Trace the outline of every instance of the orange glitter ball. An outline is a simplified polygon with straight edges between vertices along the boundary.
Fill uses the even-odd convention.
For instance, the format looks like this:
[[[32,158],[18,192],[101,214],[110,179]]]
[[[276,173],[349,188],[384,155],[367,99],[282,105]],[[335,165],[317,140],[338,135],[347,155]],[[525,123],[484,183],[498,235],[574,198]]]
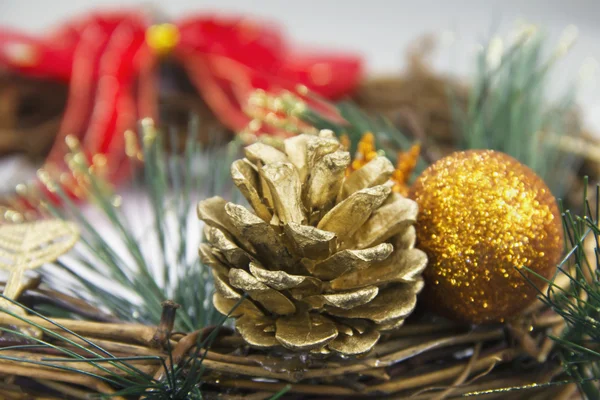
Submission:
[[[433,164],[422,173],[411,189],[410,195],[419,204],[419,214],[416,226],[419,246],[429,256],[429,264],[424,273],[426,284],[422,299],[433,311],[457,321],[472,323],[501,322],[516,315],[535,300],[537,291],[519,274],[518,267],[540,288],[544,282],[521,268],[526,267],[547,278],[552,276],[561,257],[563,249],[561,219],[555,199],[546,185],[532,170],[506,154],[489,150],[476,150],[455,153]]]

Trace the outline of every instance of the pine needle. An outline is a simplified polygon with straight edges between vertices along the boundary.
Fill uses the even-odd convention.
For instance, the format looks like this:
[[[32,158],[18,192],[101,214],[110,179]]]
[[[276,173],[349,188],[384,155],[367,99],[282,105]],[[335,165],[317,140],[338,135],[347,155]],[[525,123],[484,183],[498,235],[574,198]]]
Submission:
[[[568,250],[565,257],[558,267],[556,275],[550,280],[546,280],[549,287],[545,290],[538,288],[540,300],[552,308],[555,312],[563,317],[567,327],[560,337],[552,337],[560,346],[562,350],[559,354],[567,373],[580,387],[586,398],[600,398],[600,392],[594,381],[600,380],[600,246],[600,228],[598,214],[600,203],[600,185],[596,189],[595,213],[591,208],[585,190],[583,202],[583,214],[573,216],[569,210],[563,212],[563,223]],[[568,287],[561,287],[556,283],[560,275],[568,277]],[[592,252],[585,245],[592,240]],[[525,268],[526,273],[534,273],[529,269]],[[587,177],[584,183],[587,188]]]
[[[175,330],[189,332],[215,323],[217,316],[210,299],[213,288],[208,269],[200,263],[197,251],[201,236],[201,228],[194,211],[196,202],[203,197],[230,192],[231,182],[228,176],[229,165],[240,149],[239,143],[235,141],[226,146],[209,145],[203,149],[197,139],[197,121],[192,121],[184,152],[180,154],[168,151],[165,145],[165,135],[158,133],[151,121],[142,121],[141,133],[137,143],[141,152],[128,159],[136,173],[131,183],[115,192],[103,178],[91,171],[84,157],[72,157],[83,161],[74,167],[81,180],[88,183],[89,200],[95,206],[85,211],[55,184],[55,194],[62,200],[63,208],[56,208],[49,201],[46,206],[53,214],[75,222],[81,227],[81,241],[69,257],[63,257],[51,271],[47,281],[65,287],[64,273],[76,280],[70,291],[87,299],[106,309],[122,320],[159,324],[163,301],[170,299],[182,306],[175,324]]]
[[[569,188],[570,177],[580,159],[561,150],[559,143],[563,136],[580,134],[580,129],[572,123],[575,106],[574,90],[570,89],[554,103],[547,102],[552,69],[561,56],[557,51],[546,57],[547,44],[543,34],[526,33],[522,35],[503,52],[498,53],[493,40],[478,53],[474,78],[469,91],[467,110],[461,109],[455,100],[452,104],[456,135],[460,149],[489,149],[501,151],[512,156],[531,168],[542,177],[556,196],[563,196]],[[497,63],[490,62],[490,58],[497,59]],[[450,93],[451,99],[456,97]]]

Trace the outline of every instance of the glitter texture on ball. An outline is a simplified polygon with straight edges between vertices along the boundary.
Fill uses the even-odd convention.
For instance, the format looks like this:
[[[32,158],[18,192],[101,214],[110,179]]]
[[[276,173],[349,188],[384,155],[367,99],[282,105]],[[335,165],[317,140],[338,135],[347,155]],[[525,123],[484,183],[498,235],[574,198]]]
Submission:
[[[526,267],[547,278],[552,277],[564,249],[560,216],[555,199],[542,179],[526,166],[506,154],[489,150],[475,150],[454,153],[430,166],[417,179],[411,190],[411,197],[418,203],[420,211],[416,227],[419,246],[429,256],[429,264],[424,273],[426,287],[421,299],[434,311],[453,320],[471,323],[501,322],[516,315],[535,300],[537,291],[518,271],[525,273],[538,286],[543,286],[544,282],[522,268]]]

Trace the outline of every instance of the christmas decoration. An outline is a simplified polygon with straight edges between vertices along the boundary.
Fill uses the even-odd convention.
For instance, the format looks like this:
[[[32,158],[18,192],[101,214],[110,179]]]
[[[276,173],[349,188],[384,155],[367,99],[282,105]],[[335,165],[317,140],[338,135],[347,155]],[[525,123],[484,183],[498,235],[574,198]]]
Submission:
[[[141,136],[127,130],[119,157],[88,154],[85,139],[67,136],[69,174],[90,201],[84,212],[69,196],[70,180],[46,167],[40,171],[40,180],[63,205],[57,208],[45,193],[39,193],[39,211],[77,222],[82,237],[78,245],[17,288],[9,282],[0,305],[0,392],[10,398],[89,398],[93,397],[167,399],[234,398],[408,398],[417,400],[469,397],[599,399],[598,315],[598,214],[586,199],[583,214],[563,212],[567,254],[553,278],[548,279],[561,247],[558,217],[552,196],[541,180],[519,162],[557,183],[571,183],[558,174],[565,164],[554,162],[557,148],[575,155],[594,149],[575,140],[564,145],[561,127],[538,122],[555,118],[538,112],[546,100],[535,87],[544,83],[534,61],[539,47],[526,48],[518,41],[494,71],[484,71],[469,93],[469,110],[462,120],[433,99],[446,93],[436,86],[414,110],[433,104],[435,110],[416,120],[445,135],[450,114],[471,145],[484,137],[491,142],[477,146],[516,151],[524,158],[515,159],[482,149],[446,166],[443,160],[429,169],[416,185],[441,212],[419,215],[419,220],[440,222],[444,230],[423,240],[424,227],[416,223],[415,201],[403,198],[412,172],[422,172],[435,157],[429,141],[405,136],[382,118],[372,118],[350,103],[330,104],[303,86],[288,92],[254,91],[242,108],[250,121],[227,146],[199,148],[200,128],[193,119],[181,152],[149,119],[141,120]],[[182,32],[169,24],[150,27],[146,41],[161,58],[182,40]],[[132,167],[131,185],[114,186],[109,171],[121,157]],[[464,299],[466,283],[471,287],[463,322],[443,320],[418,302],[459,319],[451,305]],[[439,296],[432,276],[441,264],[448,273],[457,272],[454,286]],[[18,224],[31,218],[5,201],[0,208],[0,222]],[[0,227],[2,246],[29,243],[15,224],[11,229]],[[416,239],[434,248],[432,269],[424,269],[425,253],[412,247]],[[19,259],[40,259],[40,248],[50,251],[51,247],[20,248]],[[406,93],[397,94],[409,101],[422,92],[414,74]],[[517,306],[521,309],[502,323],[472,325],[473,314],[484,322],[498,321]],[[238,206],[234,182],[255,211]],[[205,223],[201,230],[193,206],[203,199],[198,210]],[[381,86],[369,97],[373,102],[387,93]],[[529,304],[522,297],[537,294],[543,301]],[[524,88],[519,73],[504,75],[511,69],[531,78]],[[417,297],[422,273],[430,282]],[[462,224],[449,224],[462,209]],[[197,256],[203,229],[206,240]],[[246,138],[255,145],[241,149]],[[410,313],[416,296],[418,312]],[[237,330],[225,322],[230,315]],[[555,111],[561,121],[565,108]]]
[[[79,237],[77,227],[72,223],[60,220],[44,220],[40,221],[17,224],[10,224],[0,225],[0,269],[10,272],[4,288],[3,296],[8,299],[16,300],[27,286],[25,272],[39,267],[46,263],[54,261],[73,247]],[[23,309],[11,303],[5,299],[1,297],[0,306],[19,315],[24,315]],[[24,334],[41,338],[42,333],[39,329],[30,326],[21,328]]]
[[[64,140],[68,134],[78,138],[93,164],[108,165],[107,172],[113,181],[127,177],[128,164],[122,153],[124,131],[136,129],[136,120],[145,117],[158,118],[156,70],[161,60],[169,56],[184,67],[190,79],[212,111],[225,126],[235,131],[243,129],[249,120],[242,109],[252,91],[258,88],[274,92],[302,85],[321,95],[334,99],[349,93],[356,85],[361,75],[361,62],[355,55],[300,53],[289,47],[278,30],[266,24],[240,17],[219,17],[212,15],[189,17],[173,23],[154,24],[152,17],[141,12],[107,12],[91,14],[64,24],[56,31],[38,38],[4,29],[0,31],[0,65],[12,72],[30,77],[56,80],[69,83],[70,93],[58,136],[46,162],[64,170]]]
[[[53,261],[73,247],[79,237],[77,227],[72,223],[60,220],[44,220],[40,221],[17,224],[6,224],[0,226],[0,268],[10,272],[9,277],[4,288],[4,296],[11,299],[17,299],[24,288],[24,277],[25,271],[37,268],[46,263]]]
[[[248,344],[261,348],[279,346],[298,351],[336,352],[344,354],[361,354],[371,350],[378,340],[381,332],[397,328],[412,311],[422,284],[420,275],[426,264],[425,254],[413,247],[415,239],[413,224],[417,213],[416,203],[393,192],[389,181],[394,169],[385,157],[376,157],[345,178],[351,158],[329,131],[322,131],[319,136],[304,134],[284,141],[282,151],[260,142],[245,148],[245,159],[234,162],[231,169],[233,180],[256,213],[217,197],[202,201],[198,207],[199,216],[206,223],[204,232],[208,243],[200,246],[202,261],[212,267],[216,290],[213,300],[217,310],[226,315],[231,312],[236,319],[236,328]]]
[[[419,158],[420,150],[420,144],[415,144],[406,152],[399,152],[397,158],[397,166],[392,174],[391,179],[394,184],[392,190],[406,197],[409,190],[408,181],[414,170]],[[385,155],[385,153],[378,154],[375,144],[375,138],[373,134],[369,132],[364,134],[359,143],[355,157],[351,164],[347,170],[347,175],[359,169],[380,155]],[[342,136],[342,142],[348,142],[349,140],[347,136]],[[346,143],[344,148],[350,148]]]
[[[430,263],[424,275],[427,283],[427,289],[423,299],[436,311],[455,320],[473,323],[501,321],[516,315],[535,300],[536,290],[519,273],[517,269],[530,268],[542,277],[549,278],[555,273],[563,248],[561,221],[555,199],[543,181],[532,171],[508,155],[490,150],[456,152],[435,163],[420,175],[411,190],[411,197],[419,204],[420,212],[416,227],[419,246],[429,255]],[[538,276],[530,276],[531,280],[541,287],[544,283]]]
[[[600,211],[600,185],[595,185],[595,200],[588,199],[587,192],[583,191],[583,203],[580,209],[584,210],[579,214],[567,212],[563,220],[565,236],[569,241],[571,247],[559,266],[559,272],[549,283],[548,290],[544,291],[539,286],[541,299],[551,307],[553,311],[564,318],[565,326],[559,330],[560,338],[554,331],[555,339],[561,345],[557,351],[570,378],[578,383],[561,390],[565,398],[569,394],[574,397],[578,392],[586,399],[600,398],[600,392],[597,378],[600,365],[600,355],[595,351],[589,351],[600,342],[600,335],[598,330],[600,287],[597,280],[600,264],[599,258],[600,228],[598,209]],[[584,179],[582,183],[584,187],[588,187],[588,180]],[[569,284],[561,284],[561,280],[565,281]]]
[[[419,399],[496,395],[519,399],[550,398],[577,390],[575,368],[564,372],[558,355],[561,350],[549,335],[558,336],[565,325],[562,315],[553,314],[544,304],[538,303],[509,324],[473,327],[446,323],[422,313],[414,314],[400,327],[382,336],[372,351],[355,358],[332,352],[325,359],[319,354],[249,346],[241,336],[224,324],[225,316],[217,316],[209,295],[214,292],[208,266],[197,261],[198,222],[190,206],[211,193],[230,193],[228,156],[237,156],[237,142],[231,143],[226,153],[213,149],[200,152],[196,136],[189,136],[185,154],[167,153],[153,124],[143,120],[143,141],[130,143],[125,150],[143,179],[132,184],[144,195],[128,202],[127,196],[104,188],[111,186],[74,150],[69,165],[88,185],[89,195],[104,218],[102,234],[98,234],[98,212],[90,219],[66,199],[65,207],[57,208],[47,204],[51,211],[78,222],[83,240],[70,253],[42,270],[43,286],[31,281],[17,302],[5,299],[24,310],[22,317],[0,305],[0,328],[4,339],[0,344],[0,371],[15,380],[0,383],[1,393],[23,398],[107,395],[117,398],[206,398],[248,395],[264,398],[336,398],[389,396]],[[15,336],[15,327],[41,329],[43,336],[32,346],[30,337]],[[230,247],[220,255],[216,250],[212,257],[224,263],[242,254]],[[243,299],[229,299],[243,311],[257,292],[247,292]],[[589,363],[577,365],[583,380],[590,377]],[[64,271],[77,279],[75,287],[64,280]],[[195,168],[195,160],[203,160],[212,168]],[[558,279],[551,288],[559,294],[564,287]],[[285,150],[283,140],[271,142],[278,149]],[[370,169],[368,163],[351,174]],[[69,291],[74,297],[47,287]],[[258,185],[261,194],[270,188]],[[579,233],[572,234],[573,240],[578,243]],[[568,318],[564,307],[556,309]],[[348,129],[359,130],[359,125],[350,125]],[[314,246],[310,251],[325,250]]]

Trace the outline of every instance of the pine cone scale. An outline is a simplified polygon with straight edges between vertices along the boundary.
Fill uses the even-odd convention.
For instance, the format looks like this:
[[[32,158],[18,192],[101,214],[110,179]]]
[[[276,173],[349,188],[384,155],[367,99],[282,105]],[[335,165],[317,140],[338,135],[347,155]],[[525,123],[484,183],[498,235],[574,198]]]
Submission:
[[[232,164],[231,173],[233,181],[256,212],[257,216],[266,221],[271,221],[272,216],[267,206],[263,203],[257,190],[259,184],[258,175],[251,165],[243,160],[237,160]]]
[[[309,210],[317,210],[321,213],[330,209],[339,193],[347,167],[350,162],[350,156],[348,152],[342,151],[337,151],[323,157],[315,166],[311,172],[311,175],[307,185],[306,203]]]
[[[246,315],[253,317],[263,317],[264,315],[250,300],[245,299],[240,302],[240,299],[228,299],[218,293],[214,293],[213,298],[213,303],[218,311],[223,314],[226,315],[230,313],[231,317],[237,318]]]
[[[260,348],[269,348],[281,345],[274,335],[275,327],[274,322],[269,318],[262,316],[252,316],[249,314],[245,314],[236,320],[236,328],[245,341],[252,346]]]
[[[229,272],[229,280],[232,286],[243,291],[249,295],[251,299],[258,303],[271,313],[278,315],[282,315],[293,314],[296,310],[296,306],[289,298],[279,291],[273,289],[264,284],[247,272],[241,269],[232,268]]]
[[[347,309],[351,309],[361,305],[367,304],[377,296],[379,289],[375,286],[370,286],[368,287],[362,288],[351,291],[331,294],[317,295],[306,298],[301,300],[310,304],[314,304],[314,308],[321,309],[326,305],[338,308]]]
[[[392,175],[394,168],[391,162],[386,157],[378,156],[353,173],[344,183],[340,195],[340,200],[345,199],[352,194],[360,190],[371,187],[383,184],[389,180]]]
[[[284,231],[296,252],[302,257],[311,257],[317,260],[328,258],[334,252],[337,245],[337,238],[334,233],[321,230],[311,226],[307,226],[291,223],[284,226]]]
[[[356,232],[354,246],[360,248],[364,248],[376,245],[404,231],[416,222],[418,207],[414,201],[407,199],[396,193],[392,193],[387,202],[378,209],[372,213],[370,219]],[[390,221],[396,222],[390,225]]]
[[[284,163],[278,162],[273,164],[265,165],[260,171],[260,176],[264,179],[268,186],[273,202],[275,210],[280,222],[284,224],[291,222],[301,224],[305,222],[306,218],[302,209],[301,202],[301,186],[299,178],[295,168],[291,163]]]
[[[260,281],[277,290],[283,290],[297,288],[301,286],[305,288],[312,287],[316,291],[320,291],[323,283],[319,280],[310,276],[298,275],[293,275],[289,274],[284,271],[273,271],[264,269],[255,262],[250,262],[250,271],[254,277],[255,277]]]
[[[373,301],[368,303],[348,310],[341,308],[329,306],[325,306],[326,311],[335,316],[354,319],[369,319],[377,324],[381,324],[408,316],[413,310],[416,303],[416,298],[415,293],[411,290],[399,290],[397,286],[393,286],[381,292]]]
[[[291,271],[295,264],[291,255],[280,238],[270,225],[255,215],[245,208],[228,202],[225,207],[226,214],[230,219],[236,230],[240,232],[240,236],[244,238],[251,246],[254,249],[258,259],[262,261],[262,265],[269,269],[283,269],[287,271]]]
[[[321,279],[331,280],[351,271],[364,269],[371,265],[373,262],[385,260],[393,252],[393,245],[386,243],[367,249],[361,250],[343,250],[337,253],[323,261],[315,264],[313,268],[309,268],[310,272],[315,276]]]
[[[295,350],[309,350],[322,347],[334,339],[338,336],[338,331],[336,326],[331,320],[320,315],[306,312],[301,312],[295,315],[279,318],[276,323],[276,332],[275,337],[283,346]]]
[[[352,355],[359,355],[364,353],[373,348],[380,338],[380,332],[374,330],[361,334],[348,335],[341,334],[327,346],[331,349],[341,354]]]
[[[411,249],[403,251],[399,251],[390,258],[379,264],[374,265],[370,268],[363,270],[354,271],[350,272],[328,282],[332,290],[349,290],[371,285],[381,284],[383,282],[392,283],[396,282],[401,283],[406,283],[415,282],[415,278],[420,275],[427,265],[427,258],[422,252],[415,249]]]
[[[378,208],[389,195],[392,189],[384,184],[370,188],[360,190],[341,202],[328,212],[318,223],[317,228],[323,230],[335,233],[340,238],[349,238],[364,224],[374,210]]]

